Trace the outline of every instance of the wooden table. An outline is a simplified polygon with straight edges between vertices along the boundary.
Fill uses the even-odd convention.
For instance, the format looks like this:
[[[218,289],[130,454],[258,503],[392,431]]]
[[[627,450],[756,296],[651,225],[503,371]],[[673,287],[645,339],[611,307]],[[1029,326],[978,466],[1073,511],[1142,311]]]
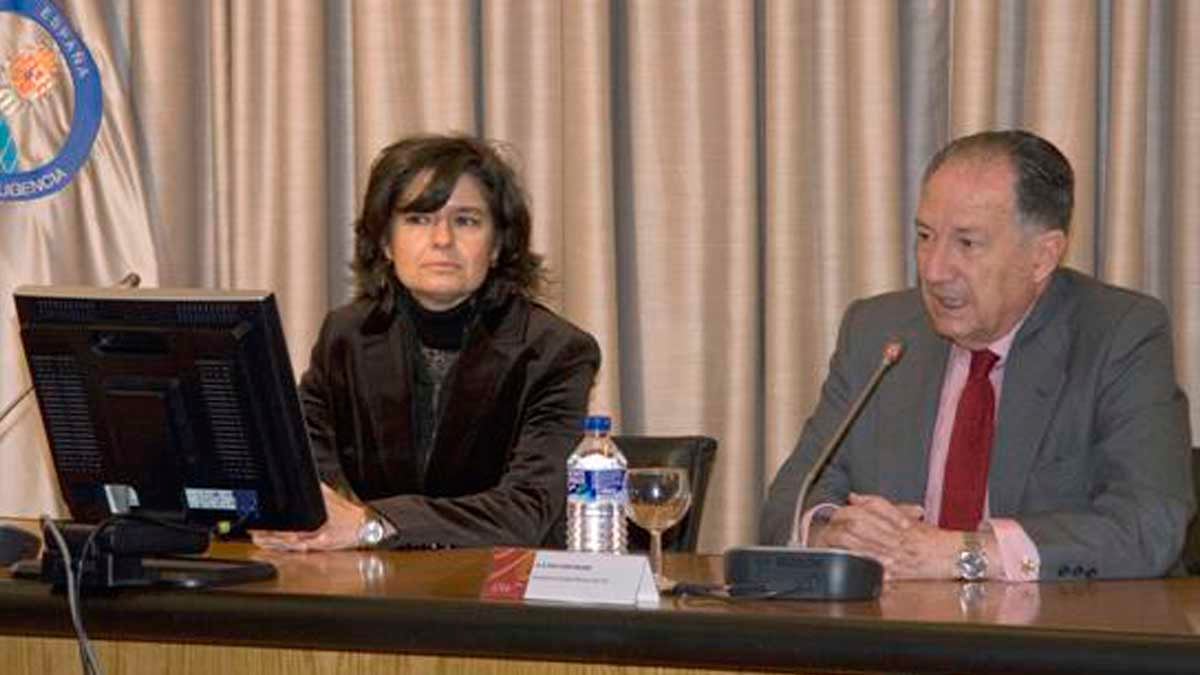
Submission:
[[[271,554],[243,544],[220,544],[215,555],[268,559],[280,569],[278,579],[219,590],[127,592],[85,599],[84,620],[109,674],[175,673],[232,674],[463,672],[516,673],[670,673],[709,670],[832,672],[951,672],[1200,673],[1200,579],[1024,584],[929,582],[892,582],[875,602],[818,603],[665,597],[657,609],[483,601],[477,597],[491,557],[488,550]],[[65,600],[40,583],[14,579],[0,571],[0,673],[79,673],[79,662]],[[720,581],[719,556],[676,556],[667,558],[668,574],[695,582]]]

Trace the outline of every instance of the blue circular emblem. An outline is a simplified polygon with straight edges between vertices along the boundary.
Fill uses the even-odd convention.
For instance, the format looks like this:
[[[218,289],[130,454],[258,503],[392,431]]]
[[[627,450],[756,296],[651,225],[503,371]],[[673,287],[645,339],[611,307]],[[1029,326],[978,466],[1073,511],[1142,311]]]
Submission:
[[[0,75],[0,201],[31,200],[53,194],[67,185],[88,157],[98,132],[103,114],[103,98],[99,71],[89,50],[57,6],[49,0],[0,0],[0,13],[14,13],[37,23],[53,41],[57,54],[48,45],[33,45],[13,55],[0,53],[0,66],[9,72]],[[46,163],[28,170],[18,171],[18,152],[11,122],[5,118],[20,109],[25,114],[34,114],[30,101],[43,94],[51,73],[60,68],[69,72],[74,91],[74,109],[69,133],[56,156]]]

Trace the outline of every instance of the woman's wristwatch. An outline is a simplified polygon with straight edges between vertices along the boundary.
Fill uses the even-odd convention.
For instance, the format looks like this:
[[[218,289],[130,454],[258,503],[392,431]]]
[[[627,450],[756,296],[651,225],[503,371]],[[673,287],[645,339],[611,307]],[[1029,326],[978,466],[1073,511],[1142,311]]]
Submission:
[[[394,529],[389,522],[372,509],[367,506],[365,519],[358,529],[357,536],[359,548],[373,548],[377,546],[388,536],[394,533]]]

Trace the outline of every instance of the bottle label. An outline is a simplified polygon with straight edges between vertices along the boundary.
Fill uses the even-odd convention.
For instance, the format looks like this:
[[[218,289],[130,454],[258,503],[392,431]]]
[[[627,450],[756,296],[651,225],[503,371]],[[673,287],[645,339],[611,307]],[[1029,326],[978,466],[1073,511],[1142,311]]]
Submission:
[[[568,472],[568,500],[589,503],[600,501],[615,501],[622,504],[626,503],[625,469],[586,470],[576,469]]]

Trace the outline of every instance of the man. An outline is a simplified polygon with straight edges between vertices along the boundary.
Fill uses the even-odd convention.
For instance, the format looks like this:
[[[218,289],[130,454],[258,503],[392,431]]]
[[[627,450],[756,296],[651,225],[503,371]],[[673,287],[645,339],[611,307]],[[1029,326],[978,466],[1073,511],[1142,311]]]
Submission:
[[[842,548],[878,557],[891,578],[1037,579],[1146,577],[1164,575],[1177,559],[1194,508],[1187,400],[1176,383],[1170,327],[1164,306],[1147,295],[1112,287],[1059,265],[1066,249],[1073,198],[1073,173],[1065,157],[1049,142],[1025,131],[983,132],[954,141],[935,156],[925,172],[915,225],[919,288],[854,302],[847,310],[819,404],[770,489],[761,525],[761,538],[770,543],[787,543],[798,526],[808,546]],[[794,523],[801,480],[880,362],[885,344],[902,341],[906,353],[885,377],[805,501],[802,522]]]

